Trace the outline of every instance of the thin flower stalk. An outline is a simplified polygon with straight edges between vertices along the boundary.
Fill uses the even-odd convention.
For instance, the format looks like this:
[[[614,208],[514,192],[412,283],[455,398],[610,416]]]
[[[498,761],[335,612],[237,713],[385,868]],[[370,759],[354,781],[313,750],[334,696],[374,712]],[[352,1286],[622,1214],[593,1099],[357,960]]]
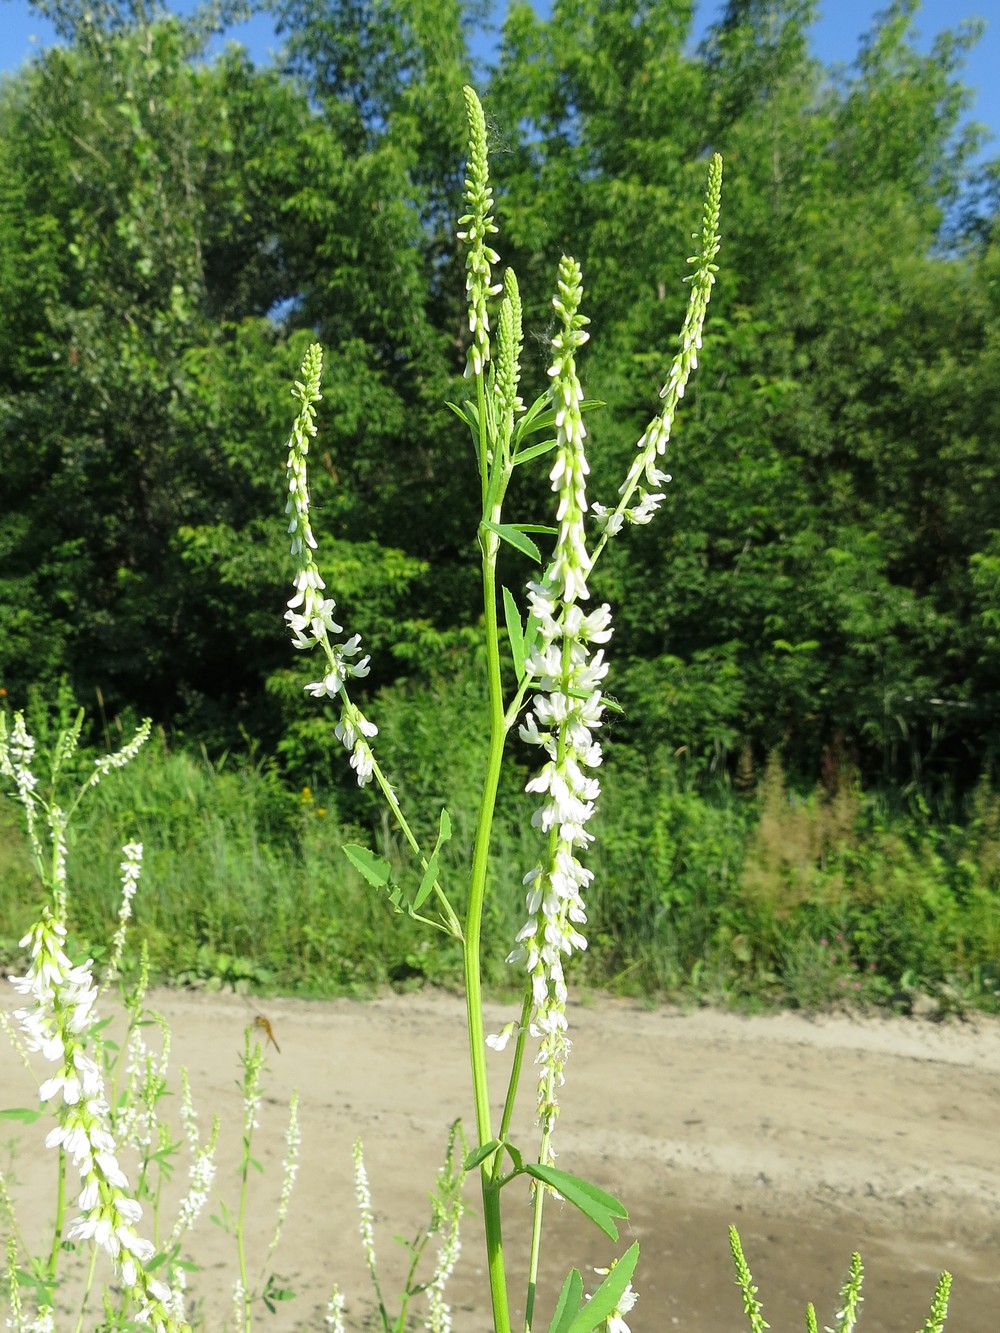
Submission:
[[[286,1150],[283,1164],[282,1179],[282,1186],[274,1229],[268,1251],[268,1259],[272,1256],[279,1243],[299,1168],[299,1152],[301,1141],[301,1130],[298,1115],[298,1091],[293,1089],[289,1104],[289,1118],[285,1136]]]
[[[187,1279],[185,1268],[180,1264],[174,1264],[170,1271],[171,1298],[168,1304],[171,1313],[176,1320],[183,1322],[186,1317],[186,1301]]]
[[[241,1278],[236,1278],[233,1284],[233,1291],[231,1305],[231,1328],[234,1333],[243,1333],[248,1325],[248,1312],[245,1286]]]
[[[239,1277],[234,1287],[233,1316],[235,1322],[238,1310],[242,1311],[242,1323],[235,1325],[245,1333],[249,1333],[251,1327],[250,1304],[249,1297],[251,1290],[248,1278],[246,1250],[246,1227],[250,1172],[253,1161],[252,1148],[254,1134],[259,1125],[258,1116],[262,1093],[261,1083],[264,1064],[264,1052],[261,1044],[253,1040],[253,1024],[245,1028],[245,1043],[242,1057],[243,1071],[241,1086],[243,1105],[243,1148],[240,1172],[240,1192],[236,1228],[236,1237]]]
[[[331,637],[344,633],[332,616],[337,606],[333,598],[322,596],[326,586],[313,555],[317,545],[311,526],[307,468],[309,440],[316,435],[315,404],[321,400],[322,351],[316,343],[308,349],[301,369],[302,379],[295,382],[292,392],[301,405],[289,439],[287,466],[288,498],[286,504],[292,556],[296,558],[295,591],[284,614],[296,648],[305,651],[319,645],[326,657],[328,668],[322,678],[304,687],[314,697],[341,698],[342,715],[335,733],[351,754],[351,763],[362,786],[372,779],[374,763],[369,741],[378,731],[351,702],[345,688],[348,680],[368,675],[370,657],[365,656],[356,661],[362,649],[359,634],[340,642]]]
[[[130,1029],[127,1046],[127,1080],[123,1108],[115,1128],[121,1141],[130,1143],[141,1151],[149,1149],[158,1133],[158,1120],[157,1105],[166,1088],[171,1046],[171,1031],[163,1016],[151,1012],[149,1016],[158,1025],[161,1035],[161,1049],[158,1056],[145,1042],[143,1025],[136,1024]]]
[[[658,466],[669,442],[676,412],[691,375],[697,366],[707,311],[718,268],[714,261],[721,246],[719,226],[721,204],[722,158],[716,153],[710,163],[701,232],[693,235],[699,242],[698,252],[687,261],[695,269],[685,280],[691,282],[691,291],[680,336],[680,347],[672,362],[666,382],[660,393],[664,405],[637,442],[637,453],[619,490],[619,501],[612,511],[596,502],[591,508],[601,531],[601,537],[594,550],[594,562],[598,559],[609,539],[621,531],[626,522],[636,525],[648,524],[666,496],[662,489],[672,478]],[[631,503],[638,488],[638,504]],[[639,486],[643,479],[650,490]]]
[[[364,1160],[362,1140],[358,1137],[354,1144],[354,1181],[355,1197],[359,1219],[359,1228],[366,1261],[382,1315],[385,1323],[386,1314],[378,1274],[374,1235],[374,1227],[371,1192]]]
[[[15,1330],[15,1333],[24,1333],[24,1317],[23,1306],[20,1295],[20,1285],[18,1277],[17,1244],[12,1234],[7,1237],[7,1250],[5,1276],[10,1314],[6,1321],[7,1328]]]
[[[860,1254],[855,1252],[852,1257],[850,1271],[841,1292],[840,1308],[836,1313],[837,1333],[853,1333],[859,1317],[861,1305],[864,1299],[862,1294],[863,1278],[863,1268]]]
[[[558,531],[553,557],[541,581],[529,583],[528,598],[532,616],[539,627],[536,642],[524,668],[537,689],[519,733],[523,741],[543,749],[548,759],[525,789],[546,798],[531,820],[547,836],[546,857],[525,876],[527,918],[507,962],[525,966],[531,990],[528,1030],[539,1039],[536,1109],[542,1137],[537,1161],[543,1166],[553,1163],[552,1137],[559,1110],[558,1092],[570,1052],[564,960],[587,945],[581,929],[587,921],[584,893],[593,877],[577,855],[594,837],[586,828],[601,789],[593,771],[601,763],[601,748],[593,735],[604,715],[601,684],[607,670],[602,649],[591,655],[591,645],[610,639],[610,609],[605,605],[586,616],[579,603],[589,597],[587,578],[592,564],[584,539],[587,463],[581,406],[583,399],[575,355],[587,340],[586,317],[581,314],[582,276],[576,260],[562,258],[554,305],[561,326],[552,343],[556,354],[550,370],[557,442],[549,480],[557,498]],[[535,1188],[525,1327],[531,1327],[539,1266],[544,1189]]]
[[[47,880],[46,868],[43,862],[43,850],[37,827],[38,813],[38,803],[36,797],[37,780],[33,771],[35,743],[27,729],[23,713],[15,713],[11,732],[8,737],[6,713],[0,712],[0,775],[10,778],[14,781],[18,799],[25,813],[26,830],[32,855],[41,878]]]
[[[288,490],[286,508],[292,555],[296,562],[293,596],[288,602],[284,618],[292,634],[294,648],[305,651],[320,647],[328,668],[321,678],[304,686],[310,696],[340,701],[340,716],[333,731],[349,753],[358,784],[362,787],[375,780],[411,849],[427,865],[393,789],[377,761],[371,743],[379,731],[348,693],[348,682],[368,676],[370,657],[361,655],[360,634],[339,641],[344,629],[334,619],[335,599],[323,595],[327,588],[314,557],[317,544],[311,525],[307,461],[310,441],[316,434],[316,404],[321,401],[322,349],[315,343],[307,351],[292,392],[300,405],[289,440],[286,469]],[[437,882],[433,888],[443,913],[448,933],[460,938],[461,925]]]
[[[137,889],[142,867],[143,847],[141,843],[133,842],[125,844],[122,850],[124,859],[120,866],[122,877],[122,893],[119,907],[117,927],[111,943],[109,962],[102,987],[103,992],[116,978],[124,950],[128,924],[132,914],[132,905]]]
[[[468,211],[459,218],[458,239],[466,245],[466,286],[469,326],[472,336],[465,373],[468,378],[480,376],[491,356],[489,319],[486,302],[501,291],[501,285],[492,283],[492,266],[499,263],[499,256],[488,243],[488,238],[498,230],[492,218],[493,196],[489,178],[485,118],[479,99],[470,87],[463,88],[470,128],[470,149],[464,196]]]
[[[345,1299],[338,1286],[334,1286],[328,1300],[324,1316],[324,1323],[331,1333],[346,1333],[345,1318]]]
[[[452,1333],[451,1309],[444,1297],[446,1287],[457,1263],[461,1251],[460,1226],[465,1209],[462,1199],[462,1190],[465,1174],[461,1166],[461,1157],[456,1158],[459,1146],[464,1151],[465,1143],[460,1124],[458,1121],[452,1126],[444,1163],[438,1174],[436,1190],[432,1198],[433,1213],[430,1231],[439,1233],[441,1237],[433,1276],[427,1288],[428,1316],[423,1327],[431,1333]]]
[[[219,1137],[220,1123],[218,1116],[214,1116],[211,1132],[207,1143],[202,1145],[197,1125],[197,1114],[192,1102],[189,1078],[185,1068],[180,1071],[182,1083],[181,1114],[182,1126],[192,1159],[189,1169],[189,1187],[179,1206],[176,1221],[170,1237],[170,1246],[175,1245],[194,1225],[207,1203],[216,1172],[215,1154]]]

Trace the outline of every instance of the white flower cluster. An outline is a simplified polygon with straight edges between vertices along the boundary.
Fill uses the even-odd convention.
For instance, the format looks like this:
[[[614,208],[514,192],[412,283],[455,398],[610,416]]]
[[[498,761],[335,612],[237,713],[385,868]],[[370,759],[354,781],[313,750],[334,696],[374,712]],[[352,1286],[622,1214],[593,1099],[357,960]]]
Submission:
[[[25,811],[28,835],[33,851],[37,857],[41,857],[41,849],[36,830],[37,808],[34,792],[37,785],[37,780],[32,770],[36,742],[27,730],[23,715],[19,711],[15,716],[11,734],[8,739],[5,713],[0,713],[0,774],[12,778],[16,784],[19,801]]]
[[[465,1209],[462,1199],[462,1188],[465,1172],[455,1160],[456,1134],[453,1126],[444,1163],[438,1172],[437,1187],[432,1197],[433,1218],[430,1231],[440,1233],[441,1237],[433,1277],[427,1286],[428,1316],[424,1323],[425,1333],[452,1333],[452,1319],[450,1306],[445,1299],[445,1291],[461,1252],[460,1226]]]
[[[465,373],[467,377],[480,374],[486,362],[490,360],[490,328],[486,301],[501,291],[501,285],[492,283],[491,266],[499,262],[499,255],[487,244],[487,237],[498,230],[492,219],[493,196],[489,178],[485,119],[481,104],[471,88],[465,86],[463,90],[470,127],[470,151],[464,195],[469,211],[459,218],[458,239],[468,245],[466,287],[468,298],[469,325],[473,338],[470,346]]]
[[[361,651],[361,638],[357,634],[338,644],[330,638],[343,633],[343,627],[334,620],[335,599],[322,596],[326,586],[312,555],[317,546],[311,527],[306,461],[310,438],[316,434],[315,405],[321,398],[322,351],[317,343],[308,348],[301,370],[302,380],[295,382],[292,392],[301,404],[289,442],[287,473],[289,495],[286,506],[292,554],[299,564],[294,581],[295,594],[288,602],[284,618],[292,633],[294,647],[304,651],[319,645],[327,658],[328,669],[322,678],[304,687],[314,698],[341,698],[342,714],[335,733],[351,754],[351,764],[362,787],[372,779],[374,760],[369,742],[378,729],[347,696],[344,689],[350,679],[367,677],[370,659],[367,655],[355,662]]]
[[[602,719],[601,683],[607,671],[602,649],[591,655],[591,646],[610,639],[610,608],[605,604],[588,615],[576,603],[589,595],[586,580],[590,564],[583,537],[587,467],[580,405],[583,397],[576,371],[574,353],[587,339],[578,309],[582,293],[579,265],[563,258],[554,305],[563,326],[553,342],[557,355],[550,372],[556,409],[557,449],[550,480],[558,495],[557,520],[559,528],[553,559],[542,580],[529,584],[529,606],[540,628],[526,667],[539,686],[520,731],[522,739],[543,749],[549,758],[525,790],[547,798],[531,820],[548,838],[547,859],[525,875],[527,918],[508,961],[525,965],[532,982],[531,1032],[541,1037],[538,1112],[543,1129],[550,1132],[558,1111],[556,1088],[563,1083],[562,1069],[571,1048],[567,1033],[564,959],[587,944],[579,928],[587,921],[583,892],[593,877],[576,856],[594,837],[586,829],[601,788],[592,772],[601,762],[601,748],[592,736]],[[505,1033],[490,1044],[502,1046]]]
[[[216,1145],[214,1139],[207,1145],[197,1147],[194,1159],[189,1170],[190,1185],[187,1192],[179,1205],[177,1218],[171,1237],[172,1242],[178,1240],[184,1233],[192,1228],[205,1207],[215,1178],[216,1168],[214,1157]]]
[[[131,741],[114,753],[98,757],[94,762],[94,770],[89,779],[88,785],[95,786],[110,772],[125,767],[136,755],[151,734],[152,720],[146,717],[140,725]]]
[[[62,1147],[70,1156],[83,1181],[79,1199],[81,1214],[68,1230],[69,1240],[92,1240],[110,1255],[121,1281],[139,1305],[135,1321],[149,1324],[160,1333],[178,1327],[165,1306],[170,1297],[170,1287],[150,1276],[144,1268],[155,1252],[152,1243],[138,1236],[136,1229],[142,1215],[141,1207],[128,1193],[128,1181],[117,1160],[115,1140],[108,1128],[109,1111],[99,1066],[85,1053],[85,1037],[95,1021],[94,1006],[98,993],[92,977],[92,959],[74,968],[64,950],[66,929],[46,908],[41,919],[21,941],[21,947],[30,947],[31,963],[27,975],[10,979],[18,993],[32,997],[33,1006],[14,1011],[28,1048],[59,1067],[57,1073],[42,1083],[39,1093],[41,1102],[56,1101],[60,1124],[47,1135],[46,1147]]]
[[[354,1175],[355,1197],[359,1215],[359,1226],[364,1252],[369,1270],[374,1278],[377,1273],[371,1191],[364,1162],[362,1141],[359,1137],[354,1144]]]
[[[345,1333],[345,1317],[346,1303],[343,1294],[338,1287],[334,1286],[326,1306],[324,1321],[326,1327],[334,1333]]]
[[[691,282],[691,292],[680,337],[680,347],[673,360],[660,396],[665,401],[660,414],[652,421],[637,443],[637,454],[619,491],[621,499],[613,511],[598,503],[592,506],[599,530],[608,538],[615,536],[627,521],[636,525],[648,524],[666,496],[660,488],[671,481],[671,476],[659,469],[658,460],[664,455],[670,439],[674,417],[691,375],[697,367],[705,320],[717,269],[714,262],[720,248],[719,225],[722,177],[722,161],[717,153],[710,162],[708,187],[700,234],[693,234],[700,242],[698,253],[687,260],[695,269],[685,280]],[[639,487],[639,503],[629,507],[628,502]],[[647,491],[638,486],[642,477],[651,490]]]
[[[301,1142],[301,1130],[298,1114],[298,1091],[293,1089],[289,1104],[289,1118],[285,1136],[286,1152],[283,1167],[282,1186],[275,1223],[268,1251],[269,1258],[277,1248],[287,1214],[292,1193],[299,1169],[299,1153]]]
[[[115,978],[123,955],[128,923],[132,914],[132,903],[136,893],[142,867],[143,845],[139,843],[127,843],[122,847],[124,859],[120,864],[122,876],[122,896],[119,908],[117,927],[111,944],[109,961],[104,984],[105,988]]]

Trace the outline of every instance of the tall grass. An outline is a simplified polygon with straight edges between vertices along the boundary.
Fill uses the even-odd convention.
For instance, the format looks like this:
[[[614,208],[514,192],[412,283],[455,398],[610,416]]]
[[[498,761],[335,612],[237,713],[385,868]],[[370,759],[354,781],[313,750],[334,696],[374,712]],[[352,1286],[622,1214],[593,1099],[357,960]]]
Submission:
[[[592,937],[579,971],[589,984],[630,993],[817,1007],[834,1003],[881,1003],[909,1009],[916,995],[942,1008],[972,1005],[996,1009],[1000,978],[1000,797],[981,783],[958,818],[937,817],[924,801],[889,802],[844,773],[831,785],[804,793],[792,789],[773,757],[750,792],[739,793],[727,781],[694,776],[666,748],[646,756],[611,745],[593,858]],[[266,760],[230,755],[216,761],[172,747],[161,732],[125,771],[93,794],[69,853],[75,883],[72,928],[86,949],[99,951],[118,910],[116,848],[130,829],[145,846],[144,892],[136,902],[137,929],[148,942],[153,973],[169,983],[328,995],[424,982],[457,987],[462,980],[459,951],[445,942],[430,949],[413,921],[375,896],[339,850],[346,841],[364,840],[396,866],[403,857],[386,821],[363,828],[343,790],[316,791]],[[381,697],[382,745],[390,772],[419,810],[449,805],[455,831],[444,857],[448,870],[467,863],[473,835],[479,740],[461,724],[476,683],[471,673],[448,683],[396,686]],[[498,960],[517,925],[517,887],[528,853],[520,775],[512,771],[502,793],[491,875],[512,892],[490,894],[485,958]],[[12,964],[34,903],[33,876],[11,804],[0,800],[0,952]],[[486,979],[498,990],[510,980],[502,962],[492,961]]]

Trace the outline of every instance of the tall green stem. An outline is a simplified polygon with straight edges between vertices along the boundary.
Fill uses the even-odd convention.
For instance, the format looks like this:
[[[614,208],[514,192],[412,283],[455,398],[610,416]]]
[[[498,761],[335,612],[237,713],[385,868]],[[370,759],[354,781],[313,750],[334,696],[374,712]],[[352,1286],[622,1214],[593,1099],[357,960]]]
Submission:
[[[465,927],[464,962],[469,1044],[478,1139],[481,1145],[493,1138],[489,1100],[481,978],[481,928],[485,896],[491,834],[507,729],[505,721],[501,682],[495,575],[498,537],[483,527],[479,532],[483,553],[483,583],[487,654],[490,744],[474,850],[467,917]],[[511,1333],[504,1257],[498,1184],[494,1180],[487,1161],[481,1168],[488,1265],[495,1333]],[[501,506],[495,505],[497,517]]]
[[[63,1228],[66,1205],[66,1156],[64,1148],[60,1146],[58,1152],[56,1212],[53,1233],[53,1241],[47,1268],[47,1276],[50,1282],[54,1282],[58,1271],[58,1260],[61,1252],[63,1236]]]

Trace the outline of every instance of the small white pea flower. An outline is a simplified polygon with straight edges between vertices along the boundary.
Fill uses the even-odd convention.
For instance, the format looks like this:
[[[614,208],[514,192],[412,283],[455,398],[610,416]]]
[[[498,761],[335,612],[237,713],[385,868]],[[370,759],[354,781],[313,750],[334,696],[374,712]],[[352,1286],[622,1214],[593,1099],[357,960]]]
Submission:
[[[352,754],[351,762],[360,785],[365,785],[374,775],[375,760],[368,740],[378,732],[349,698],[346,688],[351,680],[365,678],[370,672],[370,657],[361,655],[361,636],[356,634],[339,644],[332,637],[343,633],[343,627],[334,619],[335,599],[322,596],[326,588],[312,554],[317,547],[310,526],[306,460],[310,438],[315,435],[315,403],[321,400],[322,351],[318,345],[311,346],[302,364],[302,379],[294,383],[293,394],[301,403],[289,442],[287,473],[289,495],[285,510],[290,516],[288,530],[293,536],[291,551],[298,561],[293,593],[284,616],[297,649],[306,650],[319,646],[326,657],[327,670],[321,678],[306,685],[304,690],[314,698],[340,698],[342,713],[334,732]]]
[[[649,524],[666,495],[662,493],[651,493],[641,492],[641,497],[639,505],[625,511],[626,515],[633,524],[638,525]]]
[[[492,1049],[499,1052],[504,1050],[512,1037],[519,1029],[519,1024],[515,1022],[509,1022],[502,1027],[498,1034],[488,1034],[485,1038],[486,1045]]]

